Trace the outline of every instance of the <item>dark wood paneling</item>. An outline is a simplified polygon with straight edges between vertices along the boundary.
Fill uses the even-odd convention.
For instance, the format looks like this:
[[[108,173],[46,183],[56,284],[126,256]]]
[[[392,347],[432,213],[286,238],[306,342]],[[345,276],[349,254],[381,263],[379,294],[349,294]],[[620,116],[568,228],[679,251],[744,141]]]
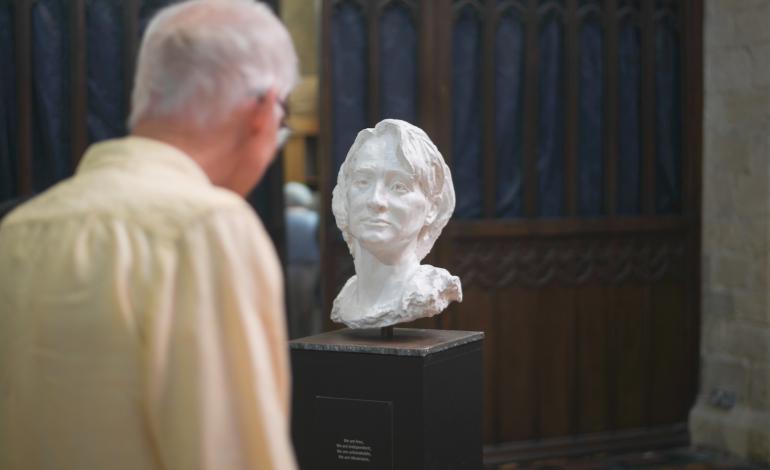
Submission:
[[[650,314],[651,340],[654,347],[650,358],[651,376],[651,408],[650,425],[658,425],[674,422],[686,418],[689,408],[687,398],[688,364],[688,345],[686,340],[687,316],[684,283],[668,281],[651,286],[651,303]]]
[[[486,442],[509,442],[526,440],[538,435],[539,423],[539,384],[537,378],[537,358],[540,345],[537,340],[537,317],[534,313],[537,309],[537,290],[512,287],[501,290],[498,297],[501,308],[498,313],[500,331],[495,335],[500,338],[498,347],[499,407],[496,411],[500,421],[499,440]]]
[[[547,289],[553,286],[578,286],[596,282],[614,286],[632,282],[647,286],[670,277],[681,279],[686,276],[684,239],[682,234],[655,235],[643,236],[625,235],[585,237],[535,237],[489,240],[469,240],[457,245],[452,258],[448,263],[454,273],[460,277],[464,285],[477,284],[489,289],[504,289],[510,286],[522,286]]]
[[[703,68],[703,2],[696,0],[682,2],[682,13],[679,18],[680,28],[683,33],[683,38],[681,46],[682,57],[680,74],[682,78],[680,85],[683,132],[682,141],[683,195],[683,210],[685,215],[700,216],[701,198],[701,173],[700,158],[702,150]]]
[[[685,215],[692,216],[696,219],[689,233],[689,271],[685,290],[690,294],[686,297],[687,323],[685,340],[687,358],[686,408],[693,406],[698,390],[698,379],[700,342],[701,266],[701,186],[702,176],[701,157],[702,153],[703,85],[703,2],[696,0],[682,2],[682,13],[680,18],[684,39],[681,46],[683,54],[680,90],[682,98],[683,128],[682,150],[683,164],[683,211]]]
[[[574,355],[576,347],[574,288],[557,287],[540,289],[538,297],[537,322],[538,355],[537,360],[537,373],[539,385],[539,438],[547,438],[574,434],[576,430],[572,420],[575,414],[573,399],[575,395]]]
[[[577,386],[576,394],[577,408],[577,434],[590,433],[610,430],[609,407],[610,385],[608,345],[609,345],[607,308],[607,287],[600,284],[590,284],[577,289],[575,302],[577,313],[577,350],[576,354]]]
[[[484,331],[486,335],[483,348],[484,378],[484,389],[483,396],[484,418],[483,426],[485,442],[498,442],[497,432],[499,416],[498,411],[497,384],[499,380],[496,364],[500,358],[497,352],[497,343],[500,338],[495,332],[499,330],[496,324],[497,318],[496,292],[485,289],[471,287],[463,290],[463,301],[456,309],[456,314],[449,314],[449,329],[476,331]]]
[[[629,283],[613,287],[610,296],[610,314],[608,319],[612,340],[609,354],[611,359],[610,377],[614,380],[611,401],[615,407],[611,411],[611,423],[614,428],[641,428],[646,426],[648,421],[649,348],[648,305],[649,287],[638,283]]]

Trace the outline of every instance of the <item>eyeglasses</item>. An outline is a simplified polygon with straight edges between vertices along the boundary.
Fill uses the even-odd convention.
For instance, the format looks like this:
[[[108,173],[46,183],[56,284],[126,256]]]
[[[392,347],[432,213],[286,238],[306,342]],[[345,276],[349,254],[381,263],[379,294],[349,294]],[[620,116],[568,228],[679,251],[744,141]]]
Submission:
[[[276,137],[276,150],[280,150],[287,142],[292,132],[290,126],[288,125],[289,109],[288,102],[284,99],[276,98],[275,102],[277,106],[279,106],[282,113],[281,119],[279,123],[279,128]],[[261,94],[256,97],[261,102],[264,98],[264,94]]]
[[[282,112],[282,116],[277,134],[276,141],[277,149],[281,149],[286,143],[292,132],[288,124],[289,110],[288,103],[284,100],[278,100],[277,98],[276,102],[280,107]]]

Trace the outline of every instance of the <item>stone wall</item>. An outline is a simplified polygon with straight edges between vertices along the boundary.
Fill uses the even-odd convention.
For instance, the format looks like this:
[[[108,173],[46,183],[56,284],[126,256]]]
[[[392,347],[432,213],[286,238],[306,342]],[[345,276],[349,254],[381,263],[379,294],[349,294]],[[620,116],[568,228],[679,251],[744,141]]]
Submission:
[[[693,443],[723,450],[751,459],[770,462],[770,239],[770,0],[706,0],[704,16],[704,68],[703,217],[701,376],[699,397],[690,417],[690,428]]]

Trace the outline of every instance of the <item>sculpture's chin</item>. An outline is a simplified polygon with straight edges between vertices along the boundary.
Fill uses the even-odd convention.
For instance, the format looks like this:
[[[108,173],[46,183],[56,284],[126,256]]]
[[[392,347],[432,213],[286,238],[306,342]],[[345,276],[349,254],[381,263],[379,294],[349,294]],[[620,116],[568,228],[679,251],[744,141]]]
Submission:
[[[358,239],[358,244],[360,248],[368,252],[381,263],[387,265],[391,265],[400,264],[402,261],[416,259],[414,251],[415,239],[409,239],[398,237],[384,237],[376,239]]]

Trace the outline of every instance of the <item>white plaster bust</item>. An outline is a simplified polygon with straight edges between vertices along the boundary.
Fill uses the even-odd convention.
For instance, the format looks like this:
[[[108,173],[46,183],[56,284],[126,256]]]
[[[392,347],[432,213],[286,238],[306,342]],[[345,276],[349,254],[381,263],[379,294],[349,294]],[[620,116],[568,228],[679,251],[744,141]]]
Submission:
[[[444,269],[419,263],[427,255],[450,218],[455,206],[455,197],[450,171],[439,152],[424,131],[404,121],[385,119],[372,128],[360,131],[340,169],[336,186],[333,191],[332,208],[337,224],[353,256],[356,274],[349,279],[335,300],[331,314],[332,321],[344,324],[351,328],[372,328],[389,326],[439,314],[453,301],[462,301],[461,280]]]

